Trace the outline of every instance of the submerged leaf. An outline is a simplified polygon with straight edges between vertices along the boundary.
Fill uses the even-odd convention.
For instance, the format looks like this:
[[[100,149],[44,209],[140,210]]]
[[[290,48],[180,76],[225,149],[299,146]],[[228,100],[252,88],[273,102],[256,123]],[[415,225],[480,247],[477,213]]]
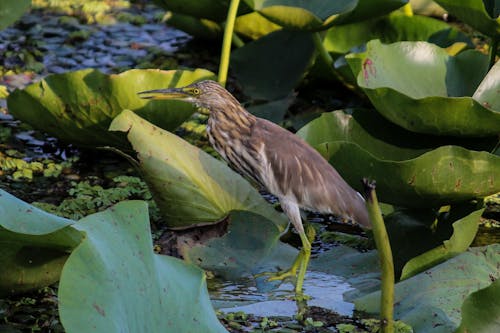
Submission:
[[[283,230],[288,222],[283,215],[275,211],[246,180],[232,170],[225,164],[173,134],[163,130],[149,123],[131,111],[125,110],[111,123],[110,130],[127,132],[127,136],[138,156],[143,175],[151,190],[154,198],[168,225],[173,228],[184,228],[196,225],[214,223],[224,218],[233,210],[242,210],[254,212],[271,220]]]
[[[217,319],[209,299],[203,271],[176,258],[154,254],[146,202],[140,201],[129,201],[120,203],[106,211],[89,216],[79,221],[76,227],[87,235],[85,240],[73,251],[63,270],[59,287],[59,311],[62,323],[68,332],[227,332]]]

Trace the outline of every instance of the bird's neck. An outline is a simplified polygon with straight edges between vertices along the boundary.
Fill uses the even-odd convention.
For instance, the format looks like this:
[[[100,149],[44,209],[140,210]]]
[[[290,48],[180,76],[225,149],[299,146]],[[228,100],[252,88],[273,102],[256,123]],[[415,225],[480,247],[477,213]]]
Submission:
[[[228,104],[218,107],[214,107],[210,108],[209,118],[208,122],[210,127],[215,128],[215,127],[223,131],[227,131],[236,130],[242,134],[246,131],[249,131],[255,121],[255,116],[254,116],[243,108],[238,102]]]

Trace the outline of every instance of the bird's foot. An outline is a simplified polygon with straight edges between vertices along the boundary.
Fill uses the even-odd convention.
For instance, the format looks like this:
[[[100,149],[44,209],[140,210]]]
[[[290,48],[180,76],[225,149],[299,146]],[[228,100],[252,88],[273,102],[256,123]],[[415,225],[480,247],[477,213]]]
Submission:
[[[297,275],[297,268],[291,267],[293,268],[291,268],[287,270],[276,272],[263,272],[255,275],[255,277],[268,276],[267,281],[271,282],[274,281],[283,281],[289,279],[295,279]]]
[[[286,279],[292,278],[296,278],[297,274],[297,267],[292,266],[290,269],[283,271],[278,272],[273,274],[269,277],[267,281],[283,281]]]
[[[300,266],[302,261],[303,253],[301,250],[290,268],[289,269],[277,272],[269,272],[261,273],[256,275],[257,277],[266,275],[271,276],[266,280],[269,281],[283,281],[287,279],[296,279],[297,275],[297,272]]]

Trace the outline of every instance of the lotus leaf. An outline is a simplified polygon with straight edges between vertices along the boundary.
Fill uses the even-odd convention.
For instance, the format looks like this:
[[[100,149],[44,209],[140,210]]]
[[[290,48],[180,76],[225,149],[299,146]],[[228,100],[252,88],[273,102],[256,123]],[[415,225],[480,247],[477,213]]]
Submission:
[[[169,227],[178,228],[184,228],[199,224],[208,224],[217,222],[224,218],[233,210],[241,210],[252,211],[265,217],[277,224],[282,231],[288,223],[283,215],[276,212],[245,179],[233,171],[224,163],[218,160],[173,134],[163,130],[149,123],[130,110],[125,110],[111,123],[110,130],[127,132],[127,136],[138,156],[140,168]]]
[[[464,201],[498,192],[500,187],[497,181],[500,176],[500,157],[481,151],[470,150],[455,145],[462,144],[468,148],[478,150],[491,149],[496,141],[478,139],[465,141],[453,139],[419,135],[406,131],[386,121],[373,111],[358,109],[351,115],[338,111],[321,116],[299,130],[298,134],[320,151],[353,187],[360,188],[360,181],[364,176],[377,180],[377,194],[382,202],[411,207],[431,206],[435,207],[452,202]]]
[[[339,25],[353,23],[385,15],[403,6],[409,2],[408,0],[359,0],[357,6],[351,11],[347,13],[341,15],[335,19],[334,24]]]
[[[239,16],[237,17],[235,22],[234,31],[239,35],[241,35],[251,39],[257,39],[262,37],[274,31],[281,29],[281,27],[275,24],[268,20],[264,17],[256,12],[253,12],[248,14]]]
[[[7,27],[21,17],[24,12],[26,12],[31,4],[31,0],[3,0],[0,4],[0,31]]]
[[[477,291],[469,295],[464,302],[462,306],[462,322],[457,332],[462,333],[470,332],[481,333],[495,332],[500,331],[500,304],[498,301],[500,298],[500,279],[497,279],[489,286],[483,289]]]
[[[65,141],[79,145],[93,147],[107,145],[125,147],[126,141],[123,136],[107,131],[112,119],[125,108],[133,110],[145,118],[166,129],[174,129],[195,112],[194,107],[185,103],[174,101],[150,101],[139,98],[137,92],[155,88],[166,87],[183,86],[198,80],[215,78],[211,72],[204,70],[173,70],[169,71],[151,70],[130,70],[117,75],[106,75],[94,69],[86,69],[68,73],[50,75],[43,80],[29,86],[22,90],[17,90],[8,96],[8,110],[13,116]]]
[[[364,177],[377,180],[377,192],[381,201],[392,204],[410,207],[437,207],[451,203],[467,201],[476,198],[481,198],[500,191],[498,180],[500,176],[500,157],[486,152],[479,152],[468,150],[459,146],[443,146],[422,155],[416,158],[402,161],[386,160],[379,159],[356,144],[339,141],[335,142],[329,142],[316,146],[319,152],[330,161],[349,183],[354,184]]]
[[[407,262],[402,271],[401,279],[405,279],[410,277],[441,262],[467,250],[472,243],[477,232],[479,224],[479,220],[484,210],[485,209],[480,209],[453,223],[453,235],[441,245],[414,258]]]
[[[367,51],[359,54],[351,54],[346,57],[359,85],[366,93],[377,110],[389,120],[411,131],[437,135],[472,136],[488,136],[498,134],[500,126],[500,112],[488,104],[470,97],[478,87],[487,71],[488,58],[476,51],[465,51],[454,57],[449,56],[446,51],[433,44],[422,42],[402,42],[386,45],[377,40],[372,40],[367,45]],[[498,81],[499,71],[493,68],[488,78],[489,82]],[[489,91],[487,87],[483,87],[482,96],[492,96],[499,93]],[[497,102],[491,101],[492,105],[496,106]],[[487,86],[493,89],[494,83]]]
[[[213,21],[220,22],[224,21],[226,17],[230,1],[231,0],[154,0],[155,3],[161,7],[173,12],[198,18],[205,18]]]
[[[353,299],[379,289],[380,285],[380,265],[377,251],[373,250],[366,252],[361,252],[352,248],[343,245],[339,245],[328,251],[318,254],[318,258],[312,258],[309,269],[312,271],[316,271],[343,277],[351,284],[354,289],[344,294],[344,298],[349,301]]]
[[[490,108],[494,110],[500,110],[500,73],[500,62],[497,62],[490,70],[477,89],[472,97],[486,107]]]
[[[358,0],[344,0],[334,1],[312,0],[308,1],[294,0],[244,0],[249,6],[272,22],[289,29],[307,31],[311,31],[324,30],[341,14],[352,11],[358,3]]]
[[[447,47],[455,43],[464,43],[467,45],[472,46],[470,39],[463,33],[444,22],[433,18],[415,15],[411,16],[405,15],[397,10],[389,15],[351,24],[335,25],[327,30],[323,43],[326,50],[330,52],[333,58],[336,59],[334,66],[336,70],[346,82],[354,86],[356,85],[356,80],[345,58],[345,53],[363,48],[365,43],[373,39],[381,39],[383,43],[388,43],[402,41],[410,41],[425,40],[436,44],[442,47]],[[324,73],[329,73],[322,62],[316,62],[312,71],[314,75],[331,79],[331,75],[327,77]]]
[[[82,236],[79,232],[72,228],[74,221],[51,215],[24,202],[4,191],[0,190],[0,243],[0,264],[2,268],[2,274],[0,274],[0,295],[24,292],[38,289],[58,281],[61,271],[70,251],[80,243]]]
[[[280,266],[284,269],[292,263],[297,254],[297,250],[279,241],[283,229],[268,219],[260,215],[246,211],[232,211],[228,218],[230,222],[228,232],[220,238],[214,238],[193,247],[187,246],[181,249],[184,259],[194,263],[227,279],[234,279],[265,271],[269,272]],[[282,251],[278,262],[273,261],[273,252]]]
[[[292,90],[299,82],[308,66],[311,62],[314,54],[314,44],[310,33],[298,32],[293,32],[281,30],[269,34],[255,41],[249,43],[233,52],[231,58],[231,66],[234,74],[243,87],[246,94],[256,100],[270,101],[283,98],[289,95]],[[252,66],[247,65],[251,62]]]
[[[217,23],[210,20],[177,13],[170,13],[167,17],[166,21],[168,25],[174,27],[187,33],[192,36],[204,39],[213,39],[221,37],[223,32],[221,26]]]
[[[129,201],[120,203],[103,212],[91,215],[79,221],[75,227],[86,234],[85,240],[72,252],[63,269],[59,286],[59,311],[62,324],[67,332],[227,332],[217,319],[209,298],[203,271],[176,258],[154,254],[146,202],[140,201]]]
[[[446,14],[446,11],[432,0],[411,0],[410,2],[412,10],[413,10],[414,14],[429,16],[438,17],[443,17],[444,14]]]
[[[326,49],[330,52],[338,54],[343,54],[348,52],[353,48],[364,44],[373,39],[379,39],[384,43],[392,43],[402,41],[421,41],[421,40],[433,42],[442,47],[447,47],[458,40],[470,43],[465,35],[443,21],[428,17],[415,15],[413,16],[408,16],[398,12],[394,12],[387,16],[382,17],[355,23],[336,26],[331,27],[326,34],[323,43]],[[443,33],[451,36],[444,41],[439,39],[435,42],[436,38]]]
[[[473,248],[431,269],[396,284],[395,289],[395,306],[394,317],[410,324],[416,332],[445,333],[454,331],[461,322],[460,308],[465,298],[473,292],[490,285],[492,280],[500,279],[500,272],[497,267],[500,263],[500,243],[480,248]],[[357,309],[371,313],[378,313],[380,304],[380,292],[378,291],[353,300]]]
[[[497,1],[469,0],[437,0],[435,1],[451,14],[457,17],[462,21],[486,35],[495,38],[500,38],[500,20],[499,22],[500,7]]]

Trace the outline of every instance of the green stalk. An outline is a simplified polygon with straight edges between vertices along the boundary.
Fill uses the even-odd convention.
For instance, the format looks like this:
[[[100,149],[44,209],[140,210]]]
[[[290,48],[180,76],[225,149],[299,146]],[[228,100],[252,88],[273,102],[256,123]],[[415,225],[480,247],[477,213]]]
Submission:
[[[492,40],[490,45],[489,56],[489,69],[491,69],[495,63],[496,55],[500,38],[494,37],[492,37]]]
[[[231,44],[233,36],[234,26],[240,0],[231,0],[230,6],[229,6],[227,18],[225,26],[222,47],[220,63],[218,77],[218,82],[223,86],[225,86],[227,80],[227,76],[229,67],[229,63],[231,48]]]
[[[393,311],[394,297],[394,268],[391,247],[382,216],[375,191],[375,182],[370,182],[364,179],[363,183],[365,191],[366,205],[373,227],[373,233],[380,260],[382,272],[381,299],[381,328],[380,332],[385,333],[394,333]]]

